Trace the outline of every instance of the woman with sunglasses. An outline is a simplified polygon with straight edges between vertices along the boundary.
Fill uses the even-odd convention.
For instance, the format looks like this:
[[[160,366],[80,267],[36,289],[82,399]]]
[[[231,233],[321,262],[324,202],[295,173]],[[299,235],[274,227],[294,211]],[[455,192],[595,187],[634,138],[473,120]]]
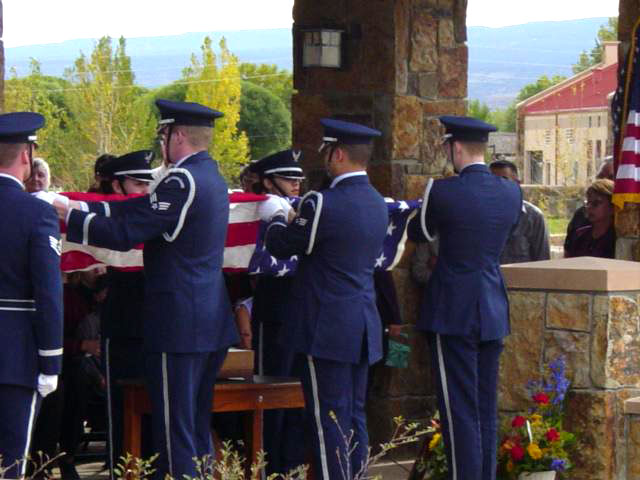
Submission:
[[[614,187],[614,181],[607,179],[598,179],[591,184],[587,191],[585,205],[587,218],[591,224],[580,228],[576,232],[576,239],[565,251],[565,257],[571,257],[588,256],[606,258],[615,258],[615,246],[616,238],[614,226],[614,207],[611,201]]]

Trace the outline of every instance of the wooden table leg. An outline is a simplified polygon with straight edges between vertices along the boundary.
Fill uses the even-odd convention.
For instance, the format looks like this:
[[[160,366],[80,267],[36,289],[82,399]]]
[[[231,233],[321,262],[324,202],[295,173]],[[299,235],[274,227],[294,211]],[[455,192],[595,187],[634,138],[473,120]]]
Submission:
[[[135,398],[136,392],[131,389],[125,389],[124,396],[124,427],[123,450],[125,454],[129,453],[135,457],[141,457],[141,413],[136,411],[136,405]]]
[[[253,415],[252,430],[252,436],[251,440],[252,450],[251,459],[252,463],[256,463],[258,459],[258,453],[262,450],[263,446],[263,415],[264,411],[258,408],[254,411]]]

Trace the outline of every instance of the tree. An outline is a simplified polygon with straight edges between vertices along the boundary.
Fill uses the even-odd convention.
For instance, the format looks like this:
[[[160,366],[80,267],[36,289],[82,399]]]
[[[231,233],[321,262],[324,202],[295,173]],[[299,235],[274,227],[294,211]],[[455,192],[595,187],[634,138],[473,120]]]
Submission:
[[[38,131],[38,141],[39,147],[36,155],[45,158],[50,165],[52,176],[52,183],[57,186],[75,186],[85,178],[77,172],[76,166],[66,154],[66,145],[64,129],[68,127],[70,119],[62,95],[65,89],[69,88],[68,83],[61,79],[42,75],[38,60],[32,59],[30,66],[30,75],[19,79],[15,70],[11,69],[11,78],[5,82],[5,112],[24,111],[33,111],[42,114],[45,118],[45,126]]]
[[[291,109],[291,99],[293,92],[293,77],[292,73],[286,70],[280,69],[275,65],[243,63],[238,66],[243,79],[265,88],[277,96],[283,103],[290,112]]]
[[[82,170],[90,180],[95,158],[104,153],[120,154],[149,147],[155,134],[155,121],[148,103],[144,101],[145,89],[135,86],[130,57],[126,55],[126,40],[121,37],[114,52],[111,37],[102,37],[95,46],[90,58],[82,54],[76,59],[73,67],[66,70],[65,75],[72,87],[65,92],[65,98],[73,123],[73,128],[67,129],[69,156],[81,162]]]
[[[602,57],[604,49],[603,42],[607,41],[618,40],[618,17],[609,17],[607,25],[601,25],[597,33],[597,37],[595,41],[595,45],[589,53],[582,51],[578,59],[577,63],[573,65],[572,69],[574,74],[579,73],[597,64],[602,62]]]
[[[567,78],[565,76],[555,75],[550,78],[545,75],[541,75],[536,82],[525,85],[520,91],[516,99],[518,103],[519,102],[523,101],[540,92],[548,88],[561,82]]]
[[[247,134],[252,159],[259,159],[270,154],[290,147],[291,141],[291,117],[290,113],[281,100],[267,89],[247,81],[242,81],[240,120],[237,127]]]
[[[212,48],[212,43],[210,37],[205,37],[201,50],[202,55],[200,60],[194,53],[191,58],[191,65],[183,70],[183,81],[187,86],[185,100],[202,104],[222,112],[225,116],[215,121],[214,141],[209,151],[213,158],[218,161],[222,173],[228,181],[232,180],[239,172],[248,159],[249,144],[245,133],[238,130],[238,124],[240,117],[241,82],[237,58],[229,51],[224,36],[219,43],[220,50],[219,61]]]
[[[485,122],[491,122],[491,111],[486,103],[482,103],[478,99],[474,100],[471,100],[468,105],[468,116],[472,117]]]

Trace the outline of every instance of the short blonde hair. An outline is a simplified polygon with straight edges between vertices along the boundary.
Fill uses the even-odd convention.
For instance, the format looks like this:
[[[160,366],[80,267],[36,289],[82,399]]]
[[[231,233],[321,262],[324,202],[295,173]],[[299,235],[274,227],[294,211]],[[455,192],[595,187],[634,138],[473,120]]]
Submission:
[[[605,178],[596,180],[591,184],[587,190],[586,194],[593,193],[608,197],[610,200],[614,190],[614,181]]]
[[[213,128],[204,126],[182,126],[184,132],[188,142],[192,147],[202,149],[208,149],[211,143],[213,135]]]

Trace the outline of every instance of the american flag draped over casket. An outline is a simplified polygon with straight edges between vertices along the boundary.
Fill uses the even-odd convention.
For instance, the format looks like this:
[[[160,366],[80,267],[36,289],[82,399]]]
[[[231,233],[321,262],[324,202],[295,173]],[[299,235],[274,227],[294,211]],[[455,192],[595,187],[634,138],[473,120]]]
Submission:
[[[230,193],[230,214],[224,253],[223,269],[228,272],[242,272],[247,271],[252,274],[264,274],[280,276],[292,274],[295,270],[298,258],[279,260],[271,256],[264,246],[263,241],[264,226],[258,216],[258,208],[261,201],[265,200],[267,196],[241,193]],[[65,226],[61,221],[62,243],[61,269],[66,272],[86,270],[102,265],[113,267],[124,270],[140,270],[143,266],[142,244],[126,252],[122,252],[66,241]],[[387,204],[389,211],[389,225],[383,249],[376,261],[376,268],[390,270],[396,265],[402,255],[406,238],[406,228],[409,221],[417,211],[420,205],[417,201],[398,201],[388,200]],[[89,202],[112,201],[121,201],[134,196],[94,194],[96,193],[62,193],[71,199]]]

